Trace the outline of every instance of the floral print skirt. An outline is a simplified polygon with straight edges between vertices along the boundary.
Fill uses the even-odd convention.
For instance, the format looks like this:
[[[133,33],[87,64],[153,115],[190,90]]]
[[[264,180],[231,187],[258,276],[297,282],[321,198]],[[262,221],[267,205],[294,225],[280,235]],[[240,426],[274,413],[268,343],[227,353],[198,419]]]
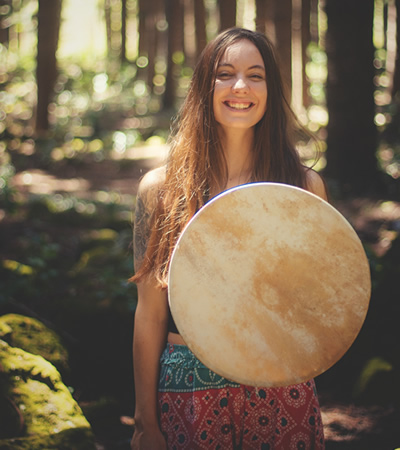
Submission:
[[[207,450],[320,450],[324,449],[324,438],[320,410],[314,380],[286,387],[268,388],[246,386],[228,380],[218,375],[202,364],[186,346],[168,344],[161,357],[161,369],[158,394],[160,423],[167,442],[168,449]]]

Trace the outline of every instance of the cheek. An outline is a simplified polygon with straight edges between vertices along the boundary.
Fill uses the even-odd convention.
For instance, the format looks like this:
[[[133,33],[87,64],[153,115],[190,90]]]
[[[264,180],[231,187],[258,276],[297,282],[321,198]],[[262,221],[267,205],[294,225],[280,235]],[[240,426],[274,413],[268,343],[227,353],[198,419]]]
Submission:
[[[226,91],[226,83],[220,81],[216,81],[215,85],[214,86],[214,97],[216,96],[218,97],[225,89]]]
[[[212,103],[213,101],[213,107],[214,111],[220,107],[221,99],[221,97],[223,93],[224,87],[220,83],[216,83],[214,89]]]
[[[262,93],[262,95],[264,106],[264,112],[266,111],[267,107],[268,94],[266,90]]]
[[[215,90],[214,93],[212,100],[212,104],[214,113],[214,115],[216,110],[217,104],[217,98]]]

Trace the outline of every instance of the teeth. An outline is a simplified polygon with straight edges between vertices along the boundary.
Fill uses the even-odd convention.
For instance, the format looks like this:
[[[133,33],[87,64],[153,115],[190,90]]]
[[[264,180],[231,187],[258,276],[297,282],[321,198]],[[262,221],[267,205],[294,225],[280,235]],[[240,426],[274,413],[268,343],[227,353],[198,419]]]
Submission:
[[[249,103],[234,103],[226,102],[229,107],[240,110],[247,109],[253,104]]]

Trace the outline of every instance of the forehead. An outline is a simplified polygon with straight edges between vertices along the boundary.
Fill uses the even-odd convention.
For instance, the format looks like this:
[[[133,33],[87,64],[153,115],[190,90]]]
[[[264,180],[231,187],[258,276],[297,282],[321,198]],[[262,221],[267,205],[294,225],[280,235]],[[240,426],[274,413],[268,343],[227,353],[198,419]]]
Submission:
[[[262,57],[259,51],[255,45],[250,41],[246,39],[242,39],[235,42],[228,47],[226,49],[223,54],[219,63],[219,65],[227,64],[238,65],[258,65],[264,67],[264,62]]]

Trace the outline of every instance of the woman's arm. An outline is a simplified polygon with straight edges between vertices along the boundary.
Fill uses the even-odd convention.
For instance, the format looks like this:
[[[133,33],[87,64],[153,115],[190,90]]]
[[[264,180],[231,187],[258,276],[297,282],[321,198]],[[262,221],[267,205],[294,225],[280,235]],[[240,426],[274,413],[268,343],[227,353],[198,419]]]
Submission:
[[[136,407],[135,411],[135,431],[132,441],[132,449],[142,450],[147,449],[151,450],[166,449],[166,444],[159,427],[157,408],[157,391],[160,366],[159,362],[161,354],[165,346],[167,331],[167,319],[168,315],[166,293],[149,282],[140,282],[138,288],[139,300],[135,315],[135,322],[133,346]]]
[[[135,431],[131,443],[131,448],[135,450],[153,450],[166,449],[166,443],[159,427],[157,404],[158,381],[160,368],[159,361],[166,342],[168,317],[167,295],[165,290],[161,290],[152,278],[138,282],[138,302],[135,317],[133,348],[136,408],[135,406]],[[149,236],[149,225],[151,213],[154,209],[157,199],[158,186],[160,182],[160,172],[152,171],[144,177],[139,187],[135,216],[134,249],[134,261],[136,270],[140,265],[144,256]]]

